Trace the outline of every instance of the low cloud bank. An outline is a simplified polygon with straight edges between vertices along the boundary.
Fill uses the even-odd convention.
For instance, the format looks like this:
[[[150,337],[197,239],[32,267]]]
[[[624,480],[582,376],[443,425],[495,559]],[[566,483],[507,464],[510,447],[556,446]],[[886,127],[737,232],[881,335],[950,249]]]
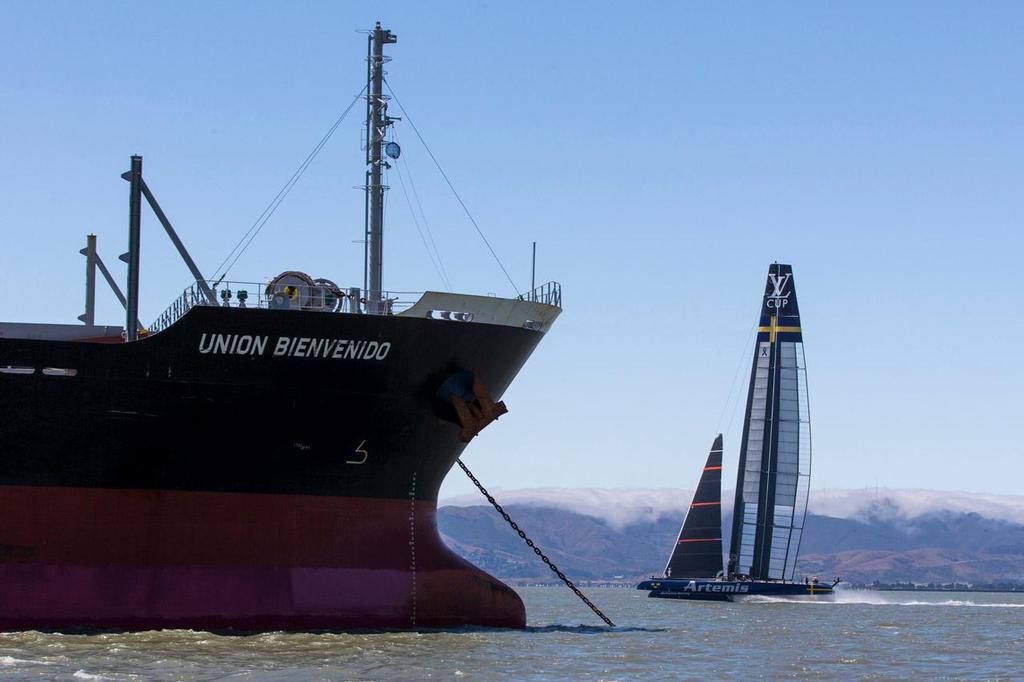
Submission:
[[[692,498],[692,492],[676,489],[613,489],[591,488],[545,488],[490,491],[502,506],[521,505],[561,509],[605,520],[611,526],[617,529],[639,522],[653,522],[665,516],[677,517],[681,519]],[[480,494],[465,494],[441,500],[440,506],[473,506],[489,504]]]
[[[1002,495],[954,491],[940,491],[916,489],[883,489],[850,490],[832,489],[811,492],[810,509],[815,514],[843,518],[915,518],[934,512],[974,513],[987,518],[1024,524],[1024,496]]]
[[[909,489],[871,489],[850,490],[832,489],[811,492],[810,511],[815,514],[840,518],[864,519],[877,518],[914,518],[935,512],[975,513],[988,518],[1024,524],[1024,496]],[[617,530],[635,523],[656,521],[661,517],[682,518],[692,498],[692,491],[671,488],[643,489],[563,488],[547,487],[543,488],[493,491],[496,498],[503,506],[515,504],[560,509],[602,519]],[[465,494],[441,500],[441,506],[475,506],[488,503],[478,494]],[[733,491],[723,491],[723,512],[731,511]]]

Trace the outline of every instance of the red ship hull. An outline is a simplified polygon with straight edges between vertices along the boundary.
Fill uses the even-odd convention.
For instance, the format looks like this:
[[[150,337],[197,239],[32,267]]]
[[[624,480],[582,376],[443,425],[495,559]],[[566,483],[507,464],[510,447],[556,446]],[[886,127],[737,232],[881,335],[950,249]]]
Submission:
[[[2,486],[0,492],[0,630],[92,628],[135,630],[169,628],[251,631],[453,627],[461,625],[520,628],[525,625],[525,609],[513,590],[453,554],[441,541],[435,526],[436,506],[433,501],[270,494],[45,487]]]
[[[473,626],[523,627],[525,610],[514,591],[449,552],[434,525],[440,484],[466,446],[452,399],[440,389],[468,374],[498,400],[544,334],[524,327],[412,317],[248,309],[199,306],[160,333],[136,342],[117,345],[0,338],[0,358],[19,371],[0,374],[0,628],[72,629],[231,628],[242,630],[374,629]],[[387,348],[387,353],[287,355],[298,335],[321,348]]]

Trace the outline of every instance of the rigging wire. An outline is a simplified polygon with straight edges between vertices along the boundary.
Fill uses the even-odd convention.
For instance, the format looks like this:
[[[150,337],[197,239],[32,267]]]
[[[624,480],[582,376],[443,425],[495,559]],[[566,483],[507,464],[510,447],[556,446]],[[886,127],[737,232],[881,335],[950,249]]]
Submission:
[[[384,83],[393,99],[403,111],[404,119],[408,122],[460,205],[501,270],[517,295],[521,293],[511,276],[459,194],[409,115],[387,80],[385,78]]]
[[[443,278],[449,291],[452,289],[449,276],[443,261],[421,202],[414,180],[411,168],[408,163],[400,157],[397,163],[405,165],[405,174],[408,178],[411,191],[414,199],[419,210],[419,215],[425,229],[428,240],[443,274]],[[396,143],[399,142],[397,132],[393,130]]]
[[[341,114],[334,122],[308,155],[240,239],[212,274],[217,285],[221,282],[270,219],[287,196],[301,178],[307,168],[317,156],[337,129],[366,91],[365,85]]]
[[[728,424],[724,433],[728,434],[731,433],[732,425],[739,407],[739,396],[743,393],[737,389],[737,382],[743,365],[743,361],[749,349],[751,340],[754,335],[760,322],[755,322],[748,334],[735,369],[733,378],[719,418],[716,433],[723,433],[721,429],[722,422],[728,410],[730,415]],[[729,410],[730,403],[733,407]]]
[[[395,162],[396,172],[408,207],[414,224],[427,253],[437,274],[444,284],[447,291],[451,291],[451,285],[443,269],[443,265],[439,264],[434,252],[433,252],[421,227],[411,200],[401,168],[401,160]],[[406,169],[408,174],[408,165]]]

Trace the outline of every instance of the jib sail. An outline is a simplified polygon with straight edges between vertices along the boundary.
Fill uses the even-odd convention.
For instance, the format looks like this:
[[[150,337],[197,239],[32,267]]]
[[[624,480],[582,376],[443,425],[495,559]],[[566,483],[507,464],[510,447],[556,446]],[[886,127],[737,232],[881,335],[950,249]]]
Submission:
[[[666,577],[717,577],[722,571],[721,475],[722,461],[722,435],[718,434],[713,444],[697,488],[665,571]]]
[[[729,576],[748,576],[755,579],[789,580],[793,578],[806,513],[811,459],[811,440],[805,363],[798,305],[791,265],[775,264],[770,266],[763,300],[750,380],[740,455],[728,570]]]

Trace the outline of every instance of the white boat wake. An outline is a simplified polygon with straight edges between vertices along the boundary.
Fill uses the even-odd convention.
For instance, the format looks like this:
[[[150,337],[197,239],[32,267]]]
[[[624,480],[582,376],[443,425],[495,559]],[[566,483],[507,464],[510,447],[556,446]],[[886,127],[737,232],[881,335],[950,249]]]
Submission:
[[[923,606],[946,607],[1003,608],[1024,608],[1024,602],[1003,602],[999,603],[958,599],[951,599],[931,601],[926,600],[901,598],[898,595],[907,593],[885,593],[856,590],[840,590],[831,595],[818,598],[792,597],[777,597],[756,595],[743,598],[743,603],[779,604],[857,604],[887,606]]]

